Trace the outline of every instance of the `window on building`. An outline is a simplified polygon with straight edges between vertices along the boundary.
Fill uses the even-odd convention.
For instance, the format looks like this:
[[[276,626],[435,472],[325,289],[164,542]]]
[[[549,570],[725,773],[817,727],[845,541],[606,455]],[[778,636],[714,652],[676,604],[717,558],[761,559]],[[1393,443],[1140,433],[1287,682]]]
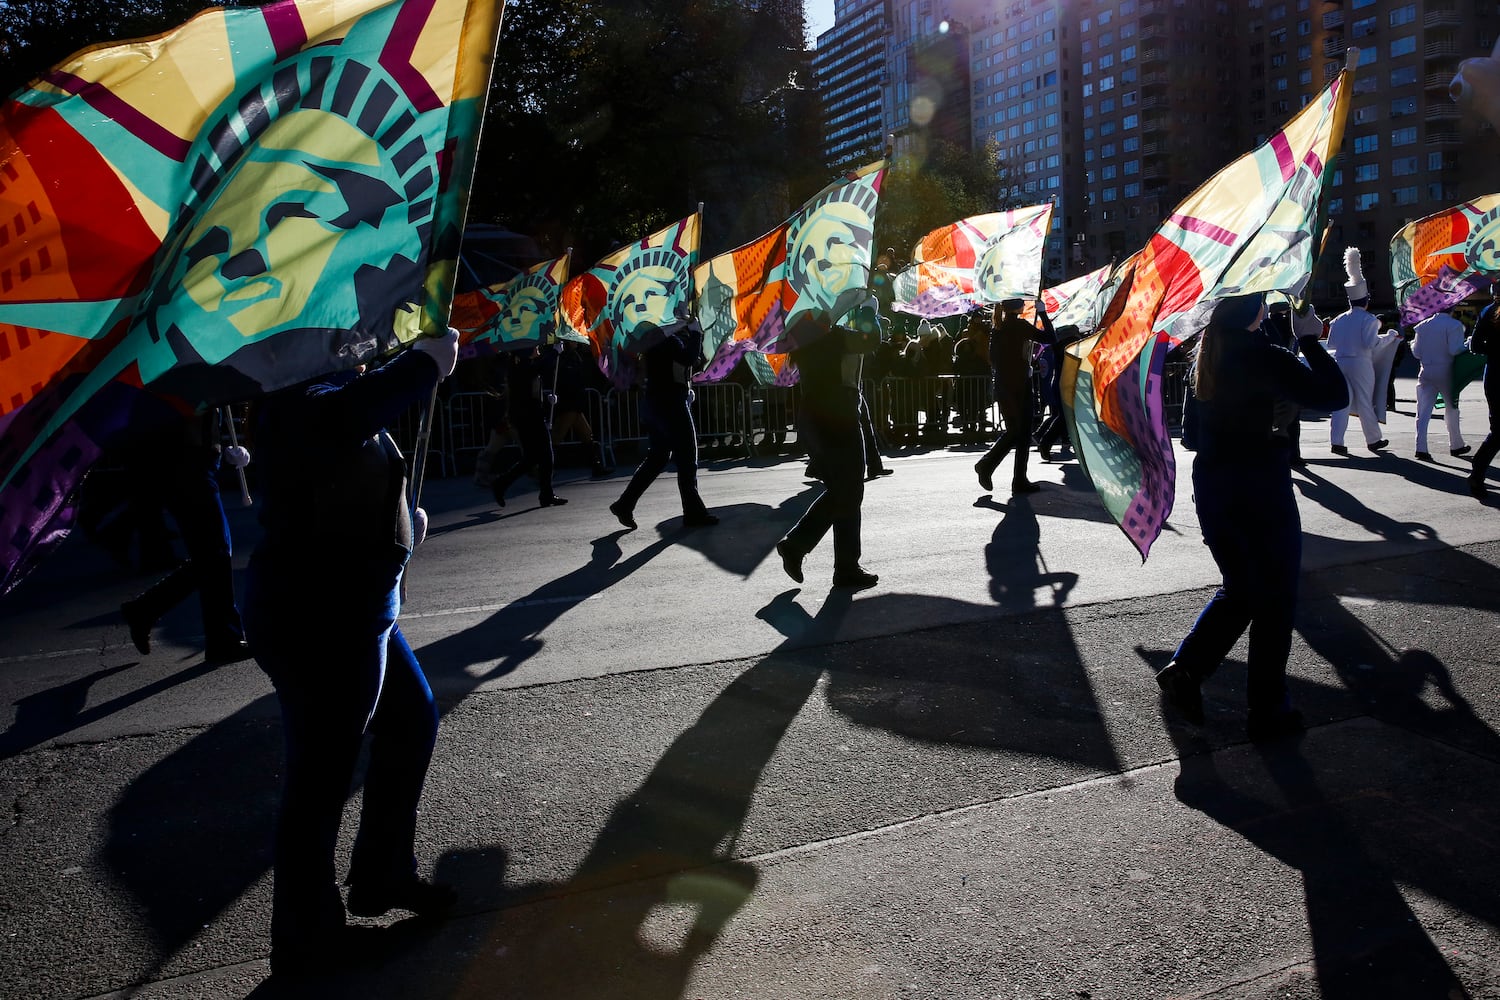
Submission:
[[[1409,35],[1392,41],[1389,46],[1389,54],[1393,58],[1413,53],[1416,49],[1416,35]]]
[[[1140,160],[1128,160],[1123,163],[1122,171],[1126,176],[1138,174],[1140,167]]]
[[[1120,59],[1122,63],[1131,61],[1135,58],[1137,53],[1136,46],[1132,45],[1126,45],[1120,51]]]
[[[1133,129],[1139,126],[1139,116],[1133,113],[1125,115],[1121,121],[1121,129]]]
[[[1444,154],[1441,152],[1429,152],[1427,158],[1427,169],[1430,171],[1441,171],[1444,167]]]
[[[1112,164],[1107,164],[1102,167],[1101,172],[1101,180],[1112,180],[1116,178],[1118,173],[1116,165]]]
[[[1139,150],[1141,141],[1139,136],[1128,136],[1123,139],[1121,145],[1122,150],[1127,153]]]
[[[1357,183],[1371,182],[1379,180],[1380,172],[1378,163],[1368,163],[1366,164],[1356,164],[1354,170],[1354,181]]]
[[[1353,21],[1351,27],[1351,35],[1356,39],[1370,36],[1375,33],[1377,26],[1377,19],[1374,15]]]
[[[1391,88],[1400,87],[1416,83],[1419,77],[1417,66],[1407,66],[1391,70],[1389,78]]]
[[[1111,186],[1103,189],[1101,193],[1101,198],[1103,202],[1113,202],[1117,200],[1118,195],[1118,191],[1116,187]]]
[[[1113,113],[1115,109],[1115,103],[1112,98],[1104,99],[1099,102],[1099,113],[1102,115]]]
[[[1390,107],[1390,118],[1396,118],[1416,114],[1416,98],[1412,96],[1393,98]]]
[[[1389,25],[1394,27],[1415,22],[1416,16],[1416,3],[1408,3],[1391,10],[1389,14]]]
[[[1374,191],[1358,194],[1355,199],[1355,211],[1368,211],[1378,206],[1379,202],[1379,193]]]
[[[1103,77],[1099,81],[1098,88],[1100,92],[1108,91],[1114,88],[1115,84],[1115,79],[1113,75]]]
[[[1140,197],[1141,191],[1141,184],[1138,182],[1124,184],[1122,191],[1124,197],[1128,199]]]
[[[1414,185],[1395,188],[1391,193],[1393,204],[1398,206],[1413,205],[1419,202],[1419,187]]]
[[[1416,143],[1417,139],[1417,129],[1413,126],[1393,130],[1391,134],[1391,147],[1397,147]]]
[[[1343,198],[1332,198],[1329,202],[1328,212],[1330,216],[1340,215],[1343,211]]]
[[[1298,76],[1299,86],[1309,86],[1311,83],[1312,75],[1310,67],[1300,70]]]
[[[1297,59],[1300,61],[1306,61],[1310,59],[1312,53],[1311,44],[1300,45],[1297,50]]]
[[[1350,116],[1350,121],[1355,124],[1367,124],[1375,121],[1377,116],[1376,108],[1372,105],[1366,105],[1366,106],[1355,108]]]
[[[1365,154],[1374,152],[1379,149],[1379,134],[1368,134],[1355,137],[1353,145],[1355,154]]]
[[[1391,173],[1393,177],[1413,175],[1418,172],[1418,157],[1412,156],[1394,159],[1391,163]]]

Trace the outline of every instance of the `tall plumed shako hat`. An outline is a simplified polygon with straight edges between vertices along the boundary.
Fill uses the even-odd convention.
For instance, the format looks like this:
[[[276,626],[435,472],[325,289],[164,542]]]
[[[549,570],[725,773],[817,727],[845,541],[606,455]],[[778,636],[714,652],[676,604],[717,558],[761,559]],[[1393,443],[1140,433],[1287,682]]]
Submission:
[[[1344,265],[1348,279],[1345,285],[1346,295],[1351,302],[1369,297],[1369,290],[1363,273],[1360,250],[1356,247],[1347,247],[1344,253]]]

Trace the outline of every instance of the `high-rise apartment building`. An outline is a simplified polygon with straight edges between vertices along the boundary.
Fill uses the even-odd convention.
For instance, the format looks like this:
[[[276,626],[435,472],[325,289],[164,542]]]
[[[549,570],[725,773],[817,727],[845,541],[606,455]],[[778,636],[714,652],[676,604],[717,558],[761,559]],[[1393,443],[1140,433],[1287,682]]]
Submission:
[[[865,163],[880,157],[885,148],[887,132],[884,113],[884,95],[888,80],[887,62],[888,0],[836,0],[834,25],[819,36],[812,64],[822,117],[824,159],[834,168]]]
[[[1498,0],[899,0],[890,0],[881,70],[868,69],[867,78],[884,80],[879,135],[909,131],[922,104],[920,54],[933,37],[958,27],[968,34],[968,123],[974,145],[995,141],[1000,147],[1012,205],[1055,200],[1054,233],[1043,269],[1047,283],[1125,258],[1140,249],[1175,206],[1229,162],[1263,142],[1319,93],[1344,66],[1349,47],[1361,49],[1343,145],[1333,165],[1328,243],[1310,289],[1315,301],[1336,306],[1343,293],[1342,248],[1361,248],[1375,303],[1386,306],[1393,299],[1386,260],[1390,239],[1402,224],[1500,188],[1492,168],[1500,159],[1500,136],[1453,104],[1446,91],[1461,59],[1491,52],[1500,20]]]
[[[1232,4],[1226,0],[1079,0],[1075,10],[1078,51],[1077,113],[1071,135],[1083,175],[1083,206],[1076,216],[1074,261],[1085,270],[1124,259],[1141,248],[1173,207],[1234,156],[1236,122],[1243,109],[1234,92],[1234,67],[1224,59],[1226,42],[1232,45]]]
[[[1246,0],[1242,39],[1246,102],[1242,145],[1258,144],[1343,69],[1351,46],[1360,49],[1349,115],[1330,199],[1328,249],[1315,274],[1314,299],[1336,304],[1343,294],[1342,248],[1359,246],[1375,304],[1393,303],[1387,258],[1390,239],[1405,223],[1452,206],[1465,199],[1500,190],[1491,166],[1500,156],[1500,141],[1452,102],[1447,91],[1460,59],[1489,53],[1495,40],[1495,3],[1485,0]]]
[[[1067,272],[1067,235],[1082,217],[1077,183],[1070,183],[1074,160],[1068,132],[1076,125],[1070,112],[1073,81],[1077,75],[1077,46],[1068,25],[1071,4],[1050,0],[1015,0],[994,5],[975,19],[970,34],[971,131],[976,145],[993,141],[999,148],[1008,183],[1008,206],[1054,203],[1052,229],[1043,260],[1043,285],[1061,282]]]

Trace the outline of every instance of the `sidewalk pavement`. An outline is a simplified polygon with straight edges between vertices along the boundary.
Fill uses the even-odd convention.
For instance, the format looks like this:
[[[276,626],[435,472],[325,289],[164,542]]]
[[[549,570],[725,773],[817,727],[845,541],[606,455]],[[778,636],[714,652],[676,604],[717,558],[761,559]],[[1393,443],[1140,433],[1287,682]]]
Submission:
[[[24,751],[0,771],[0,796],[12,804],[0,896],[0,996],[225,998],[278,996],[674,1000],[678,998],[1401,998],[1500,997],[1500,720],[1495,651],[1500,632],[1500,542],[1320,569],[1306,576],[1290,673],[1310,730],[1302,739],[1259,748],[1243,739],[1243,660],[1231,660],[1206,686],[1208,725],[1197,732],[1164,721],[1152,677],[1208,595],[1200,589],[1070,608],[1050,608],[882,638],[822,645],[852,605],[831,596],[811,618],[786,593],[753,613],[778,623],[788,642],[768,656],[476,693],[446,704],[420,825],[418,854],[461,891],[460,909],[442,923],[381,923],[366,966],[296,988],[267,980],[270,830],[279,786],[279,732],[273,713],[258,702],[212,725]],[[903,597],[878,590],[857,599],[860,613],[877,615]],[[349,804],[345,852],[359,796]]]

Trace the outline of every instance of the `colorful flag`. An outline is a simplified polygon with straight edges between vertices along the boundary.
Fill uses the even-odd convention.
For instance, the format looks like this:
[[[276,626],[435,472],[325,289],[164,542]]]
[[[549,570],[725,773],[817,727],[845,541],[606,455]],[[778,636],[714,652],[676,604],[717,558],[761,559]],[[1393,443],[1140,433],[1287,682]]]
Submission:
[[[753,241],[703,263],[695,272],[698,317],[705,333],[705,352],[711,360],[698,381],[717,381],[729,375],[740,357],[750,350],[770,356],[782,355],[826,331],[867,298],[874,222],[884,170],[883,160],[853,172],[819,192],[783,224]],[[776,382],[781,385],[784,367],[777,367]]]
[[[562,290],[561,307],[565,324],[590,342],[602,372],[619,388],[628,388],[635,380],[636,356],[667,335],[684,327],[691,320],[692,275],[698,259],[701,223],[701,213],[697,213],[607,255],[586,272],[568,281]]]
[[[997,303],[1009,298],[1035,299],[1039,292],[1042,262],[1053,206],[1048,203],[963,219],[927,233],[915,247],[912,264],[895,276],[893,309],[925,318],[935,318],[964,314],[979,306]]]
[[[1492,279],[1500,276],[1500,195],[1492,193],[1406,224],[1393,238],[1390,245],[1390,263],[1393,286],[1404,324],[1413,325],[1467,298],[1471,293],[1488,287]]]
[[[497,5],[474,0],[284,0],[256,8],[212,8],[162,36],[82,51],[0,105],[0,296],[0,591],[11,589],[43,545],[66,533],[69,501],[81,477],[125,418],[133,390],[174,397],[188,409],[239,399],[372,359],[445,325],[499,15]]]
[[[1265,144],[1231,163],[1179,204],[1148,242],[1110,278],[1115,287],[1098,333],[1065,351],[1064,392],[1075,449],[1112,517],[1145,558],[1171,512],[1175,494],[1175,461],[1161,397],[1165,353],[1204,325],[1204,312],[1215,299],[1237,294],[1278,290],[1299,297],[1309,279],[1324,222],[1322,206],[1333,174],[1327,165],[1340,146],[1358,50],[1350,48],[1345,70]]]
[[[1040,297],[1055,327],[1073,326],[1083,333],[1092,333],[1098,325],[1108,301],[1104,294],[1106,283],[1113,269],[1109,264],[1096,270],[1041,291]]]
[[[565,255],[536,265],[507,281],[455,295],[449,323],[460,332],[460,357],[471,357],[502,351],[527,350],[565,339],[591,343],[558,321],[561,290],[567,279],[569,257]]]

